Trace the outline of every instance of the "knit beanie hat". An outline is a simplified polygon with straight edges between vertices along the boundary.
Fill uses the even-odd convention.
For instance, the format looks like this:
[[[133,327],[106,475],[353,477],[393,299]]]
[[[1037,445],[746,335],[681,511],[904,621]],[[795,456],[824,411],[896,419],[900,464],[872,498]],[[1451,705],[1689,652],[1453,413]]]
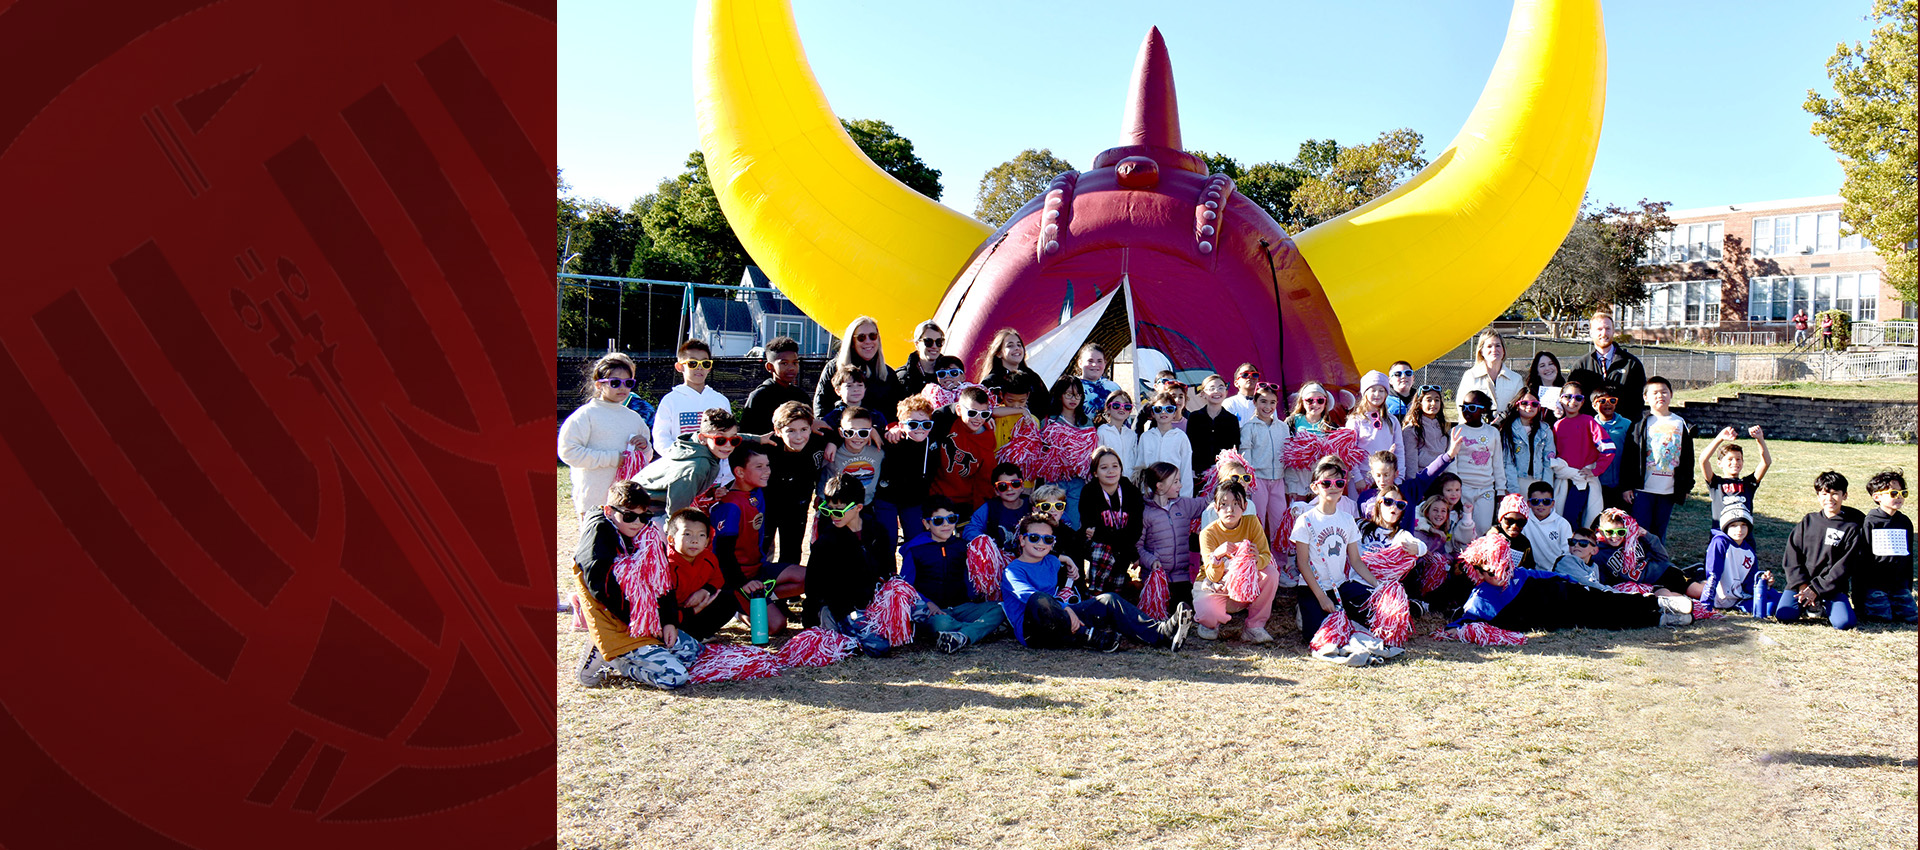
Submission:
[[[1366,373],[1362,378],[1360,386],[1363,393],[1367,389],[1374,386],[1379,386],[1383,388],[1388,388],[1388,382],[1385,374],[1377,370],[1373,370]]]
[[[1722,531],[1727,530],[1733,524],[1737,522],[1743,522],[1752,527],[1752,515],[1745,507],[1738,505],[1729,505],[1724,507],[1719,519],[1719,526]]]

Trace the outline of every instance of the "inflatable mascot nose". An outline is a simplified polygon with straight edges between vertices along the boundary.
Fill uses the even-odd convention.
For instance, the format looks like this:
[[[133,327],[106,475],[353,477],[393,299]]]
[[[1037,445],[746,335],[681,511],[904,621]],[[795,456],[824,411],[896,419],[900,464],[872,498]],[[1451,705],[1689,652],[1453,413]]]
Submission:
[[[1187,378],[1251,363],[1292,389],[1308,379],[1355,390],[1361,372],[1401,359],[1420,365],[1449,350],[1505,310],[1550,260],[1579,210],[1599,138],[1606,89],[1604,35],[1598,0],[1519,0],[1489,82],[1461,132],[1427,168],[1388,194],[1294,236],[1183,147],[1170,59],[1157,27],[1148,33],[1136,61],[1119,144],[1097,155],[1088,171],[1062,173],[997,231],[909,189],[869,162],[844,131],[812,76],[786,0],[704,0],[697,19],[696,100],[706,166],[723,211],[748,252],[797,305],[830,328],[864,314],[876,317],[884,339],[905,340],[919,322],[932,317],[946,329],[949,353],[978,353],[1001,327],[1015,328],[1028,343],[1028,362],[1050,382],[1084,341],[1101,342],[1108,352],[1131,351],[1137,375],[1168,367]]]

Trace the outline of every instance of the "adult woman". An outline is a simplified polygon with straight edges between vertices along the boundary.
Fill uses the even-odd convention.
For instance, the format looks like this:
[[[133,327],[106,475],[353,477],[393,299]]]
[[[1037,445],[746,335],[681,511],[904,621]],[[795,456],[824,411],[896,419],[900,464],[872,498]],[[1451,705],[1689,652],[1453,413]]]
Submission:
[[[841,347],[834,357],[825,364],[813,397],[814,411],[831,411],[842,403],[837,392],[832,388],[832,377],[841,366],[850,363],[864,368],[867,374],[866,393],[861,405],[873,410],[892,411],[903,396],[898,378],[884,360],[877,321],[869,316],[860,316],[850,323],[841,339]]]
[[[1509,405],[1524,383],[1519,375],[1505,366],[1506,350],[1504,340],[1499,333],[1489,328],[1477,337],[1475,347],[1475,363],[1461,378],[1455,397],[1458,404],[1470,391],[1479,390],[1491,399],[1490,415],[1502,411]]]
[[[915,353],[909,356],[907,363],[896,371],[902,397],[918,394],[928,385],[936,383],[933,373],[935,363],[942,354],[945,341],[944,332],[937,323],[930,319],[918,324],[911,340],[915,346]]]
[[[1555,355],[1549,351],[1542,350],[1537,353],[1530,366],[1524,380],[1525,388],[1534,394],[1544,410],[1557,413],[1560,409],[1559,398],[1562,389],[1567,381],[1567,377]]]
[[[1046,408],[1050,388],[1024,361],[1024,341],[1020,334],[1012,328],[1004,328],[995,334],[989,347],[978,365],[979,383],[986,386],[1000,386],[1015,392],[1027,392],[1031,411],[1042,418],[1057,412]]]

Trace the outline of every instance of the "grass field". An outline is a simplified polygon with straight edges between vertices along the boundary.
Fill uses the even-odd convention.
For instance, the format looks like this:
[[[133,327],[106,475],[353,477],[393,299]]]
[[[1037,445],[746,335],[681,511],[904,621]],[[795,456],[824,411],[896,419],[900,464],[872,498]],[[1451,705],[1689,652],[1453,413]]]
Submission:
[[[1915,400],[1920,394],[1913,380],[1901,381],[1878,381],[1839,383],[1805,382],[1753,383],[1725,383],[1675,392],[1674,402],[1711,401],[1723,397],[1731,397],[1743,392],[1750,393],[1830,399],[1863,400]]]
[[[581,690],[571,676],[585,640],[559,617],[559,845],[563,847],[1236,847],[1913,847],[1919,832],[1916,631],[1877,625],[1842,634],[1822,625],[1783,626],[1739,617],[1673,630],[1540,632],[1519,648],[1484,648],[1416,639],[1401,661],[1357,671],[1306,658],[1284,596],[1273,619],[1276,645],[1259,649],[1231,640],[1203,642],[1176,656],[1135,646],[1115,655],[1029,651],[1005,639],[950,656],[919,646],[765,680],[660,691],[630,687]],[[1914,447],[1796,443],[1774,442],[1776,465],[1757,495],[1762,556],[1777,565],[1779,540],[1811,503],[1810,476],[1831,464],[1863,486],[1868,471],[1893,464],[1913,471]],[[1697,494],[1674,518],[1676,556],[1695,559],[1704,541],[1705,496]],[[562,468],[559,576],[566,583],[573,544]]]

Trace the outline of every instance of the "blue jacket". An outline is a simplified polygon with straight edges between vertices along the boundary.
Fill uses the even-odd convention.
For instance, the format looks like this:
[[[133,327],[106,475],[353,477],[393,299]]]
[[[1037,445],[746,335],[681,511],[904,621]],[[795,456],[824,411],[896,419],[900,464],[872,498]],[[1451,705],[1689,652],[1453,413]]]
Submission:
[[[1476,584],[1463,608],[1461,616],[1450,623],[1448,627],[1456,627],[1475,621],[1490,622],[1518,595],[1525,582],[1531,579],[1555,580],[1563,577],[1556,573],[1530,569],[1516,569],[1507,585],[1503,587],[1484,582]]]
[[[1673,566],[1669,553],[1660,538],[1648,533],[1640,536],[1639,542],[1643,546],[1646,564],[1639,579],[1635,579],[1622,572],[1623,557],[1619,557],[1621,549],[1601,543],[1592,559],[1594,564],[1599,565],[1600,582],[1610,585],[1635,581],[1651,585],[1657,585],[1661,576]]]
[[[1751,554],[1754,550],[1751,534],[1746,540],[1736,543],[1721,530],[1714,530],[1705,555],[1705,563],[1708,579],[1700,601],[1710,608],[1715,606],[1715,600],[1721,588],[1721,579],[1731,550],[1739,549]],[[1739,583],[1741,590],[1738,596],[1744,599],[1754,598],[1753,588],[1761,570],[1756,557],[1749,561],[1749,570]]]
[[[1000,582],[1003,610],[1019,641],[1025,646],[1024,623],[1027,599],[1034,594],[1056,595],[1061,565],[1057,557],[1050,554],[1037,563],[1030,563],[1015,559],[1003,570]]]
[[[1023,495],[1019,508],[1008,509],[997,497],[976,509],[959,536],[964,545],[985,534],[989,534],[1003,550],[1014,551],[1014,538],[1019,521],[1031,511],[1032,499]]]
[[[979,600],[981,595],[975,591],[967,577],[966,548],[958,536],[950,536],[946,542],[935,542],[930,533],[922,532],[901,548],[901,577],[911,585],[925,598],[942,609]]]

